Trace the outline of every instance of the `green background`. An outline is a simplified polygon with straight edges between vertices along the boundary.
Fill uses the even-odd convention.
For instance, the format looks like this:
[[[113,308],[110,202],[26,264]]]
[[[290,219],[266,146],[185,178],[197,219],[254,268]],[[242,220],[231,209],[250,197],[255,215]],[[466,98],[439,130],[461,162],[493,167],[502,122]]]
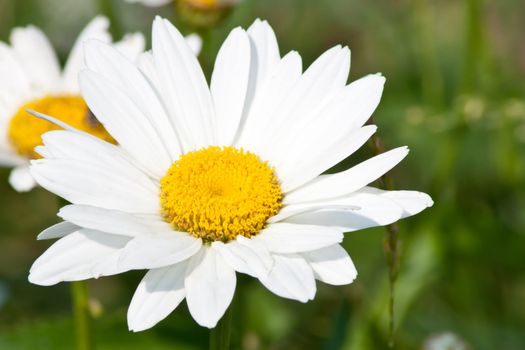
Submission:
[[[302,54],[306,66],[325,50],[337,44],[348,45],[352,51],[351,81],[369,73],[381,72],[388,78],[382,101],[374,116],[378,133],[388,149],[407,144],[412,152],[392,173],[396,189],[413,189],[430,193],[436,204],[417,216],[400,221],[401,263],[395,298],[395,349],[430,349],[431,340],[444,333],[453,334],[460,345],[456,349],[525,349],[525,39],[525,2],[517,0],[482,1],[478,0],[246,0],[222,23],[210,33],[201,59],[209,74],[216,51],[230,29],[239,25],[246,27],[257,17],[267,19],[275,30],[283,54],[293,49]],[[386,349],[388,341],[388,269],[383,249],[384,228],[374,228],[347,234],[344,243],[360,274],[352,286],[336,287],[319,284],[315,301],[304,304],[275,297],[252,279],[240,275],[234,305],[233,349]],[[27,283],[28,267],[51,242],[36,242],[35,237],[44,228],[56,222],[57,198],[41,189],[25,194],[15,193],[6,182],[10,170],[0,168],[0,349],[72,349],[73,337],[67,283],[45,288]],[[0,39],[6,41],[13,26],[36,24],[46,32],[63,60],[80,30],[97,12],[112,16],[112,31],[118,37],[129,31],[144,31],[149,37],[151,21],[156,13],[177,20],[171,5],[152,10],[118,0],[0,0]],[[126,310],[142,271],[91,281],[97,349],[206,349],[208,333],[192,320],[184,303],[172,315],[151,330],[135,334],[127,331]],[[340,166],[345,168],[373,154],[365,147]]]

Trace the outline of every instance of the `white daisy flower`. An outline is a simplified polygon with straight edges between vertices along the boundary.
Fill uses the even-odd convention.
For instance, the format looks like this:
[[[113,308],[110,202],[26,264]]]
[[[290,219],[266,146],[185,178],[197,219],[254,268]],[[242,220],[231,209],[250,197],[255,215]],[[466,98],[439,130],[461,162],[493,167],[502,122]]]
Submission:
[[[40,134],[58,128],[49,123],[30,116],[24,110],[28,108],[55,115],[78,128],[109,141],[113,140],[99,122],[89,113],[86,105],[80,95],[78,83],[78,74],[83,65],[83,41],[94,38],[107,43],[111,43],[111,36],[108,31],[109,23],[107,18],[99,16],[93,19],[80,34],[72,49],[64,69],[62,71],[56,54],[45,34],[38,27],[31,26],[16,28],[11,32],[10,45],[0,42],[0,125],[0,166],[14,167],[8,180],[16,191],[28,191],[34,187],[35,183],[28,170],[29,160],[38,156],[34,151],[34,147],[41,144]],[[135,57],[144,50],[144,37],[140,34],[131,34],[114,45],[129,57]]]
[[[191,314],[198,324],[210,328],[215,326],[231,302],[236,284],[236,271],[253,276],[276,295],[305,302],[315,297],[317,280],[334,285],[350,284],[358,275],[351,259],[342,247],[343,233],[390,223],[419,212],[433,204],[428,194],[411,191],[384,191],[367,186],[393,167],[407,155],[409,149],[401,147],[372,158],[345,171],[330,175],[320,175],[360,148],[377,128],[371,125],[363,126],[378,105],[385,80],[381,75],[370,75],[347,85],[350,63],[350,51],[338,45],[324,53],[303,74],[300,54],[293,51],[281,58],[273,29],[264,21],[257,20],[247,31],[237,27],[230,33],[219,51],[209,86],[198,62],[180,33],[167,20],[156,18],[153,25],[153,51],[142,59],[138,67],[112,47],[92,40],[86,46],[86,70],[80,74],[81,92],[89,107],[117,142],[117,146],[73,129],[46,133],[43,138],[45,145],[36,150],[45,158],[32,161],[31,172],[40,185],[73,203],[62,208],[58,214],[64,221],[42,232],[38,239],[59,238],[32,266],[28,280],[40,285],[112,275],[135,269],[148,269],[131,302],[128,314],[129,328],[135,332],[149,328],[168,316],[185,298]]]

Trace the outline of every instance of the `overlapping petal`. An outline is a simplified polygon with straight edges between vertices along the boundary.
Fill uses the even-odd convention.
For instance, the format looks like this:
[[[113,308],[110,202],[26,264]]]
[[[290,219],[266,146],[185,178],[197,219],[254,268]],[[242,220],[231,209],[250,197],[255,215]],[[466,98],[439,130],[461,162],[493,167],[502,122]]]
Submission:
[[[130,330],[135,332],[144,330],[152,327],[171,313],[181,302],[184,298],[186,294],[184,286],[184,279],[187,261],[184,261],[171,266],[149,270],[140,283],[134,295],[128,310],[128,325]]]
[[[46,286],[55,284],[62,281],[74,281],[97,277],[101,275],[108,275],[123,272],[123,270],[116,269],[114,265],[107,266],[105,271],[100,271],[95,275],[92,270],[95,265],[112,259],[112,254],[123,248],[130,239],[126,237],[113,235],[91,230],[83,229],[70,234],[62,238],[55,243],[42,255],[36,260],[30,270],[29,281],[33,283]]]
[[[189,260],[184,281],[187,302],[190,313],[197,323],[203,326],[210,328],[214,328],[231,302],[234,294],[236,283],[236,279],[235,272],[213,248],[205,248]]]

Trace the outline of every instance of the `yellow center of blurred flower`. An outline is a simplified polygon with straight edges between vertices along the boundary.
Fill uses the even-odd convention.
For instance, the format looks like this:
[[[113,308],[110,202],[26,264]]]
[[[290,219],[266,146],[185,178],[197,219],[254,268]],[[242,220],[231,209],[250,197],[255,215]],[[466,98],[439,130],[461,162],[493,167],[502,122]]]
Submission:
[[[226,242],[235,239],[239,235],[251,237],[264,228],[267,219],[276,214],[282,206],[282,193],[273,168],[253,153],[231,147],[220,147],[213,146],[185,154],[171,166],[167,173],[161,180],[160,199],[164,217],[175,229],[187,232],[208,242],[215,241]]]
[[[189,3],[194,6],[206,8],[210,7],[214,7],[218,5],[218,0],[185,0]]]
[[[87,132],[108,142],[115,143],[114,139],[110,136],[102,125],[93,115],[89,110],[85,102],[80,96],[70,95],[61,95],[59,96],[47,96],[43,98],[29,102],[19,108],[15,115],[11,118],[8,129],[8,138],[12,145],[19,155],[29,158],[41,158],[34,150],[35,147],[42,144],[41,135],[48,131],[61,129],[59,127],[47,121],[39,119],[26,112],[27,108],[48,115],[52,116],[68,124],[77,129]]]

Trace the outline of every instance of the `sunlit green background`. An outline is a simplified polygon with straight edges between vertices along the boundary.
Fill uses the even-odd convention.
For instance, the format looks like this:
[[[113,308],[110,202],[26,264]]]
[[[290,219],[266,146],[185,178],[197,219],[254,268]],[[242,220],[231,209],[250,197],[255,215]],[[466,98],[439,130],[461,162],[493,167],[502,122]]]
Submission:
[[[293,49],[301,52],[306,66],[325,50],[336,44],[348,45],[352,51],[351,81],[369,73],[382,72],[387,78],[383,100],[374,117],[387,149],[406,144],[411,148],[410,156],[391,173],[397,189],[416,189],[432,194],[435,206],[400,223],[401,267],[395,297],[395,349],[429,349],[434,338],[451,333],[465,349],[525,349],[525,2],[518,0],[246,0],[213,32],[201,58],[208,70],[219,46],[229,30],[238,25],[247,26],[257,17],[268,19],[276,32],[283,54]],[[347,350],[386,349],[388,341],[388,270],[383,250],[384,228],[348,233],[344,243],[359,271],[357,282],[341,288],[319,284],[316,299],[305,305],[272,295],[252,279],[241,276],[234,304],[233,349],[343,349]],[[73,349],[68,284],[42,288],[26,282],[30,264],[51,243],[34,241],[38,232],[56,221],[57,199],[40,188],[28,194],[16,194],[7,184],[8,169],[0,169],[0,349]],[[102,12],[112,17],[113,33],[118,37],[129,31],[143,31],[149,35],[151,21],[156,13],[176,20],[172,6],[152,10],[118,0],[0,0],[0,39],[6,41],[12,27],[32,23],[45,30],[63,60],[79,31],[95,15]],[[126,331],[126,308],[143,272],[137,272],[91,281],[97,349],[206,349],[208,333],[193,321],[184,305],[153,329],[137,334]],[[366,147],[344,165],[349,166],[372,153]]]

